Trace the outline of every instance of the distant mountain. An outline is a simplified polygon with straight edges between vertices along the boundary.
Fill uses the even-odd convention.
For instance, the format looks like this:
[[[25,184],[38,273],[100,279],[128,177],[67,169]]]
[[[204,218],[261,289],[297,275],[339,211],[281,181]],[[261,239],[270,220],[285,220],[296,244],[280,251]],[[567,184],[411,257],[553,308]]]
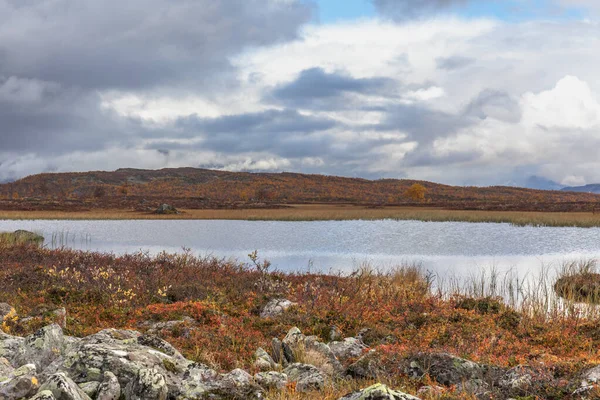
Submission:
[[[530,189],[545,190],[562,190],[566,187],[552,180],[538,176],[534,175],[527,178],[523,186]]]
[[[600,194],[600,184],[588,184],[588,185],[576,187],[566,187],[560,190],[564,191],[573,192],[589,193]]]

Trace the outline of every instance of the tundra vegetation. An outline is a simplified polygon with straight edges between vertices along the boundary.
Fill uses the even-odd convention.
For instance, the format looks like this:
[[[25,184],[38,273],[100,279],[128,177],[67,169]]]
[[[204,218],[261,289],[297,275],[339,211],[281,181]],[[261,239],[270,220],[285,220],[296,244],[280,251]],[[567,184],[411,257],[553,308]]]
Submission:
[[[2,330],[7,334],[24,337],[53,322],[60,322],[66,335],[86,337],[107,328],[130,329],[157,336],[173,345],[184,357],[221,373],[240,368],[253,374],[259,372],[266,361],[274,377],[280,371],[300,377],[316,368],[319,373],[337,377],[319,382],[303,379],[266,389],[267,399],[337,399],[355,390],[380,383],[425,399],[521,398],[526,399],[592,398],[597,396],[595,366],[599,364],[600,314],[594,304],[580,304],[581,298],[570,298],[565,290],[560,298],[554,295],[549,272],[527,284],[491,273],[460,285],[440,285],[417,265],[407,265],[383,272],[364,266],[347,275],[272,272],[269,263],[253,253],[248,264],[224,259],[194,257],[191,253],[150,255],[141,253],[120,256],[64,249],[50,250],[31,242],[18,242],[3,234],[0,238],[0,300],[16,308],[3,319]],[[592,272],[593,263],[574,263],[564,271],[572,276]],[[281,357],[303,363],[285,365]],[[161,368],[168,370],[176,368],[167,362]],[[347,344],[353,351],[339,351]],[[283,337],[287,347],[276,343]],[[377,385],[374,390],[388,390]]]

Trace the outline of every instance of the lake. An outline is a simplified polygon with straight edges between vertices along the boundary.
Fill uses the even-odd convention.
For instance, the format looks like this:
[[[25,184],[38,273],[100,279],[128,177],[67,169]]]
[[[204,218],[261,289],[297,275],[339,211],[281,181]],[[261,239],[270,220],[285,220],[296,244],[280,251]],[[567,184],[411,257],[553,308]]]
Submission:
[[[238,259],[247,263],[249,253],[257,249],[260,258],[270,260],[274,268],[284,271],[317,271],[326,272],[349,271],[366,261],[378,268],[389,268],[402,263],[420,262],[425,269],[439,276],[461,276],[492,267],[500,271],[511,270],[523,274],[538,270],[543,266],[557,266],[564,261],[586,258],[600,258],[600,228],[517,227],[507,224],[443,222],[397,221],[391,220],[369,221],[328,221],[294,222],[268,221],[188,220],[56,221],[37,220],[33,221],[0,221],[0,232],[24,229],[44,234],[48,248],[64,246],[77,249],[111,252],[118,254],[145,251],[156,253],[163,251],[180,252],[187,247],[195,254]]]

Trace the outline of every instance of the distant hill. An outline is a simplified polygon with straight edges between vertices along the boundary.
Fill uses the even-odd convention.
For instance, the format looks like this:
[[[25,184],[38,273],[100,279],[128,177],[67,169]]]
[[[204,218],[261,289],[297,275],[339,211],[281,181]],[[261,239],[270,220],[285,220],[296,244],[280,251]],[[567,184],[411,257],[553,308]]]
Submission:
[[[588,184],[588,185],[576,187],[567,187],[562,189],[562,191],[574,192],[589,193],[600,194],[600,184]]]
[[[426,188],[426,203],[432,205],[469,209],[551,209],[562,210],[566,204],[577,204],[576,209],[586,204],[600,202],[600,196],[592,194],[557,191],[545,191],[503,186],[485,187],[460,187],[420,181],[388,179],[374,180],[293,173],[258,173],[236,172],[191,168],[153,170],[125,169],[76,173],[47,173],[30,176],[10,183],[0,185],[0,199],[4,199],[4,205],[20,201],[22,207],[38,208],[47,206],[51,201],[56,207],[66,204],[77,204],[81,207],[137,207],[141,204],[153,205],[167,200],[175,205],[194,208],[230,207],[247,204],[338,203],[369,204],[411,204],[415,202],[404,194],[411,185],[418,183]]]

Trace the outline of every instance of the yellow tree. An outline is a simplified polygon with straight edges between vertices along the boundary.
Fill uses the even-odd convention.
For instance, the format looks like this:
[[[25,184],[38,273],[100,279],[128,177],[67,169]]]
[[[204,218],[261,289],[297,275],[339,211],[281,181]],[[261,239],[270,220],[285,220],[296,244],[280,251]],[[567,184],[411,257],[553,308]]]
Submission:
[[[412,201],[416,201],[421,202],[425,200],[425,195],[427,191],[427,190],[423,185],[416,183],[409,187],[405,193],[405,196],[412,200]]]

